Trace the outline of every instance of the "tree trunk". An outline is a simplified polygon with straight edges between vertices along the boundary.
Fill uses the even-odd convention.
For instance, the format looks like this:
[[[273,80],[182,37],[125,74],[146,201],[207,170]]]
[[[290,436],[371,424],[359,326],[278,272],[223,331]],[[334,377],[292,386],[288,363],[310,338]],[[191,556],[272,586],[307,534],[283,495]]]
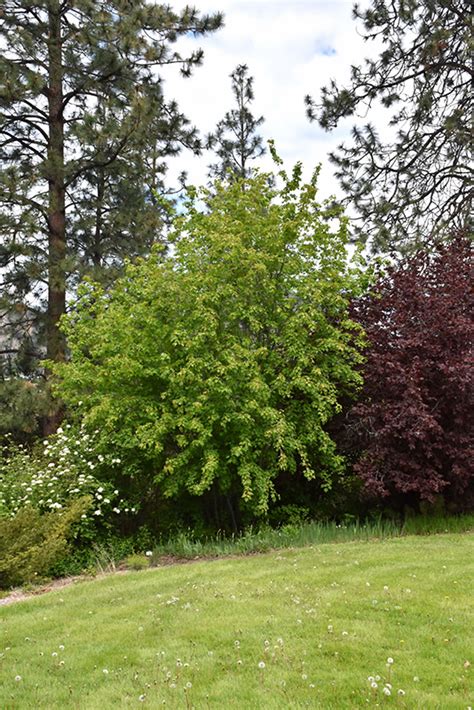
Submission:
[[[96,268],[100,268],[102,265],[102,248],[103,226],[103,206],[105,190],[105,184],[104,169],[101,167],[97,167],[97,181],[96,208],[94,242],[92,257],[92,262]]]
[[[60,0],[52,0],[49,4],[48,66],[49,72],[48,103],[49,121],[48,166],[47,164],[49,201],[48,216],[48,301],[47,324],[47,358],[56,361],[62,361],[65,357],[65,338],[59,330],[59,321],[66,308],[66,278],[65,267],[66,245],[65,216],[64,155],[63,81],[61,22]],[[58,405],[46,420],[45,433],[55,431],[62,417],[61,410]]]

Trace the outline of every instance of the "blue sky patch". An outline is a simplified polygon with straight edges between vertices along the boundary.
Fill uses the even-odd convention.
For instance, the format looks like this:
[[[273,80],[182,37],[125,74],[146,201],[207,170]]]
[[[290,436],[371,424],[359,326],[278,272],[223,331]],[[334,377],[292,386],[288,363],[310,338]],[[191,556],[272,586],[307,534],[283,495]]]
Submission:
[[[316,47],[316,49],[317,53],[322,55],[325,56],[332,56],[336,55],[336,49],[327,44],[323,44]]]

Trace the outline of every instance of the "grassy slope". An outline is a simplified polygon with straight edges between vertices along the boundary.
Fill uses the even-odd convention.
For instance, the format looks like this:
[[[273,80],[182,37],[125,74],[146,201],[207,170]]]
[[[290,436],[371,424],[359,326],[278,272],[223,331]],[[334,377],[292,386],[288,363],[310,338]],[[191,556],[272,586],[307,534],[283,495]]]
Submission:
[[[429,537],[409,537],[380,541],[322,545],[301,549],[289,549],[264,555],[184,565],[113,576],[84,583],[0,609],[0,708],[126,708],[130,707],[211,708],[314,708],[335,709],[380,706],[449,710],[474,705],[470,680],[474,668],[464,667],[467,660],[474,664],[472,603],[474,536],[449,534]],[[369,690],[368,675],[382,677],[378,690]],[[384,679],[394,684],[390,698],[380,692]],[[388,657],[395,659],[390,671],[385,664]]]

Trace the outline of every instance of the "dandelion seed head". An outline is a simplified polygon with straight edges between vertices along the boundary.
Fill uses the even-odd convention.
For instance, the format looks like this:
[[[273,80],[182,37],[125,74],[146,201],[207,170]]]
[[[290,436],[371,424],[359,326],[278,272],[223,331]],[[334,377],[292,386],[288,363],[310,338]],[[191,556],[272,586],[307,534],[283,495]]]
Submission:
[[[264,661],[260,661],[258,664],[258,668],[260,669],[264,669],[266,666],[265,662]]]

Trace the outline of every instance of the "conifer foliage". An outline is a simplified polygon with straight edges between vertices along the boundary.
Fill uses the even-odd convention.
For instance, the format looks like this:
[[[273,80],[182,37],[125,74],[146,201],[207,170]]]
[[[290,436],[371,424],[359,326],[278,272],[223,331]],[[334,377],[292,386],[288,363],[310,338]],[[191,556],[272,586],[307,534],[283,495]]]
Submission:
[[[194,145],[195,135],[174,103],[165,102],[157,68],[177,63],[186,77],[204,56],[199,49],[184,57],[174,47],[179,37],[186,34],[203,35],[221,26],[221,15],[203,16],[188,6],[176,14],[169,6],[140,0],[119,0],[95,2],[90,0],[3,0],[0,11],[0,42],[3,48],[0,63],[0,229],[3,239],[0,255],[1,273],[4,279],[1,307],[4,324],[16,328],[14,343],[21,343],[23,321],[32,315],[37,321],[45,311],[46,348],[49,359],[59,361],[65,357],[65,341],[57,326],[66,309],[66,291],[81,262],[98,268],[146,250],[157,226],[156,215],[151,214],[149,187],[156,175],[142,174],[147,162],[139,155],[153,155],[149,141],[153,139],[156,158],[177,150],[178,142]],[[144,224],[148,215],[152,224]]]
[[[415,504],[421,500],[433,501],[438,494],[461,507],[474,501],[474,443],[472,438],[474,405],[473,373],[474,311],[472,246],[469,240],[459,237],[450,246],[438,246],[435,252],[421,251],[403,266],[393,268],[380,279],[374,291],[357,302],[354,315],[365,328],[369,343],[364,371],[364,389],[352,414],[355,418],[355,432],[365,452],[355,467],[369,494],[398,502]]]
[[[344,87],[333,81],[323,89],[319,101],[306,96],[308,116],[326,130],[333,130],[344,117],[371,115],[371,108],[377,108],[377,101],[392,112],[392,135],[381,136],[370,122],[362,128],[359,122],[353,127],[352,143],[340,145],[331,157],[343,188],[359,213],[359,233],[371,236],[374,248],[392,247],[412,250],[430,235],[446,231],[446,227],[464,228],[469,224],[472,201],[472,139],[473,85],[471,5],[467,0],[373,0],[368,7],[354,6],[354,18],[361,21],[364,40],[382,42],[379,57],[351,67],[351,81]]]
[[[217,125],[215,132],[209,135],[207,139],[207,147],[214,150],[220,162],[210,166],[209,175],[212,177],[236,179],[241,179],[250,177],[252,162],[265,153],[262,138],[256,131],[264,122],[264,116],[255,118],[250,110],[250,104],[254,100],[253,83],[253,77],[248,76],[248,66],[240,65],[231,73],[232,89],[237,107],[226,113],[223,119]]]

